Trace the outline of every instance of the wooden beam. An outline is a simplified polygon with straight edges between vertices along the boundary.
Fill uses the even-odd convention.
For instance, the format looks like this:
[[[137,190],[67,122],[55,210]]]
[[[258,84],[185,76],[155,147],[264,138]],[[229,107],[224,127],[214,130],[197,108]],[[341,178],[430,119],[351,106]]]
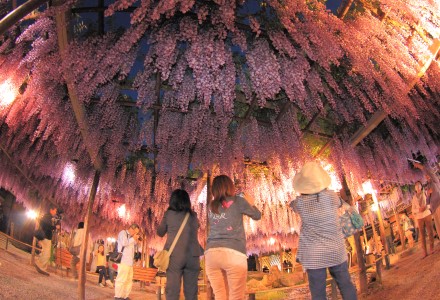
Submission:
[[[64,74],[67,85],[68,92],[76,120],[78,124],[83,141],[86,147],[95,170],[102,170],[103,166],[103,162],[98,149],[92,146],[94,142],[89,133],[90,127],[87,120],[85,108],[79,100],[78,92],[75,86],[73,73],[69,70],[64,70]],[[68,51],[69,35],[67,28],[68,20],[67,22],[68,16],[66,12],[57,12],[56,17],[56,22],[58,38],[58,44],[62,60],[64,60]],[[58,0],[56,3],[62,4],[63,0]]]
[[[100,6],[96,7],[76,7],[71,9],[71,12],[74,13],[80,14],[81,13],[95,13],[104,12],[104,11],[109,8],[106,6]],[[117,12],[130,13],[134,12],[137,7],[128,7],[127,9],[115,11]]]
[[[98,33],[101,37],[104,33],[104,29],[105,25],[104,20],[104,10],[102,10],[98,12]],[[98,2],[98,6],[99,8],[103,8],[104,6],[104,0],[99,0]]]
[[[316,113],[305,127],[303,130],[304,131],[308,131],[313,124],[317,117],[319,116],[320,112],[320,111]]]
[[[0,35],[2,35],[9,29],[27,15],[29,14],[43,4],[47,2],[47,0],[29,0],[24,3],[12,11],[8,14],[2,19],[0,21]]]
[[[314,154],[314,158],[316,158],[322,155],[326,149],[328,149],[333,141],[333,139],[330,139],[318,152],[315,156]]]
[[[153,113],[153,119],[154,117],[153,124],[153,149],[157,149],[156,140],[157,132],[159,123],[159,119],[160,115],[158,109],[155,109]],[[157,177],[157,157],[158,151],[153,151],[153,167],[152,180],[150,194],[153,195],[155,190],[155,186]],[[160,106],[161,106],[160,101],[161,86],[162,84],[161,76],[160,72],[156,72],[156,83],[155,88],[156,100],[155,105]]]
[[[353,148],[365,137],[372,131],[386,118],[387,114],[383,110],[379,110],[368,120],[367,124],[359,129],[350,139],[350,143]],[[420,69],[417,75],[413,80],[409,82],[407,88],[406,93],[409,93],[414,87],[420,79],[426,72],[430,66],[437,56],[440,50],[440,39],[435,39],[429,48],[430,54],[429,58],[423,63],[419,61]]]
[[[353,148],[354,147],[364,138],[372,131],[385,119],[387,115],[383,110],[379,110],[368,120],[367,124],[366,124],[356,131],[356,132],[350,139],[350,144]]]
[[[337,11],[337,17],[341,19],[343,19],[348,12],[350,8],[354,1],[355,0],[343,0],[340,5]]]

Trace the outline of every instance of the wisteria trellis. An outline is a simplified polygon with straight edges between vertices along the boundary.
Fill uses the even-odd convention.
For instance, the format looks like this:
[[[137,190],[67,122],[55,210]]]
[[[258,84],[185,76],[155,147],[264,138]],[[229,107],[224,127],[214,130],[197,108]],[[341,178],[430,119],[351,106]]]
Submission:
[[[296,169],[316,151],[307,142],[304,121],[316,115],[331,120],[333,140],[331,151],[326,160],[333,165],[338,174],[345,174],[351,189],[356,192],[362,179],[372,174],[376,179],[387,178],[409,183],[418,175],[409,170],[405,157],[419,150],[432,161],[438,153],[440,72],[438,61],[434,61],[414,89],[408,90],[408,83],[417,77],[420,67],[431,55],[430,48],[440,36],[439,2],[426,0],[362,2],[367,10],[352,10],[344,20],[339,19],[319,1],[232,1],[125,0],[112,2],[105,12],[106,19],[115,22],[121,11],[134,6],[129,26],[115,30],[108,29],[104,35],[76,32],[63,56],[59,53],[55,15],[85,5],[88,1],[67,1],[64,5],[47,9],[32,22],[19,24],[0,39],[0,84],[8,80],[19,93],[12,104],[0,106],[0,145],[14,159],[13,163],[0,151],[0,186],[12,191],[25,206],[35,206],[38,201],[30,196],[26,180],[17,174],[14,164],[22,167],[45,195],[53,198],[66,208],[67,219],[74,224],[84,213],[93,170],[69,101],[66,85],[67,72],[74,75],[74,85],[86,110],[94,148],[104,159],[105,163],[94,209],[96,216],[92,229],[103,234],[115,233],[120,221],[141,223],[151,237],[151,247],[157,247],[161,241],[154,236],[156,225],[162,216],[171,189],[182,186],[192,191],[195,210],[204,217],[206,207],[196,200],[205,183],[201,178],[197,182],[185,181],[188,172],[213,170],[214,174],[226,173],[243,182],[245,190],[254,196],[263,213],[263,221],[256,223],[247,222],[249,250],[255,252],[289,248],[296,242],[292,234],[298,227],[298,220],[286,205],[295,196],[289,182]],[[390,116],[355,149],[349,143],[350,136],[378,110],[383,110]],[[120,105],[126,82],[135,94],[135,108]],[[61,180],[66,163],[76,164],[77,178],[72,184]],[[125,204],[130,217],[121,219],[115,210],[121,203]],[[157,154],[154,172],[152,159],[154,150]],[[120,202],[113,202],[115,192],[120,195]],[[159,119],[152,117],[153,109],[159,112]],[[327,129],[314,124],[314,131]],[[202,235],[206,221],[201,217]]]

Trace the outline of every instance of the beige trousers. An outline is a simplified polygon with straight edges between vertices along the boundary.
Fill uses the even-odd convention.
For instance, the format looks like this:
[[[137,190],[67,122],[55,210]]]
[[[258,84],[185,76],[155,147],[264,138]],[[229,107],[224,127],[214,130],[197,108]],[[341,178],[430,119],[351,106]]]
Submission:
[[[213,248],[205,251],[205,257],[206,273],[213,290],[215,296],[215,300],[241,300],[245,299],[245,295],[247,274],[247,259],[246,255],[234,250],[226,248]]]
[[[117,277],[115,281],[115,298],[128,298],[132,288],[133,278],[133,266],[130,266],[122,263],[118,265],[118,272]]]
[[[429,240],[430,249],[430,253],[434,252],[433,251],[434,245],[433,230],[432,219],[432,215],[430,215],[426,217],[421,219],[417,219],[418,226],[419,230],[419,236],[421,243],[422,248],[425,256],[428,254],[427,249],[427,245],[425,233],[425,227],[428,234]]]
[[[42,250],[38,258],[35,262],[40,269],[44,271],[47,271],[48,266],[51,254],[51,247],[52,241],[47,239],[46,239],[39,241],[39,242],[42,248]]]

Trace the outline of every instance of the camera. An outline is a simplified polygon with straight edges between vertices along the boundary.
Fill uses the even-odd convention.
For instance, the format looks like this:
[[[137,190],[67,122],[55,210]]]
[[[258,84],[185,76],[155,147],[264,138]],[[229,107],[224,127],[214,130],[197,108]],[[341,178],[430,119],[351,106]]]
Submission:
[[[59,223],[62,221],[63,217],[61,214],[57,213],[56,215],[52,217],[52,221],[53,225],[61,224]]]

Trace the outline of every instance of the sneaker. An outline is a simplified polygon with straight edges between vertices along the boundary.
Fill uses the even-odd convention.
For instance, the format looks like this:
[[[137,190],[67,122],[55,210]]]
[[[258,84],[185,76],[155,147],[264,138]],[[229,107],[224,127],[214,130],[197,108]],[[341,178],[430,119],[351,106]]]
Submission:
[[[101,283],[98,284],[98,285],[103,288],[105,287],[105,285]]]
[[[106,285],[110,287],[111,288],[113,288],[114,287],[112,282],[110,280],[106,280]]]

